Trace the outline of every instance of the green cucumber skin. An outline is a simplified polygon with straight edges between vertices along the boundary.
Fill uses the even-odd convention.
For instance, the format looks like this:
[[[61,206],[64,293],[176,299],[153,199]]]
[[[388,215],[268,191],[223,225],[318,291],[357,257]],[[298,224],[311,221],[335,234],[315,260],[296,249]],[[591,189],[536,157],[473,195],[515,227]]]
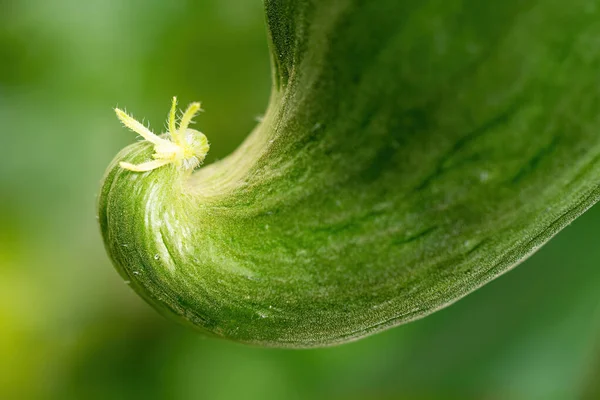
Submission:
[[[598,200],[600,168],[599,55],[589,42],[600,34],[599,18],[586,12],[586,1],[574,0],[566,11],[562,2],[509,1],[486,6],[476,1],[265,1],[273,59],[274,89],[265,118],[233,154],[190,175],[170,165],[145,174],[120,169],[118,162],[140,163],[151,159],[152,146],[139,142],[124,149],[107,169],[98,203],[98,214],[106,248],[117,270],[143,298],[159,310],[208,334],[255,345],[281,347],[318,347],[347,342],[425,316],[457,300],[517,265]]]

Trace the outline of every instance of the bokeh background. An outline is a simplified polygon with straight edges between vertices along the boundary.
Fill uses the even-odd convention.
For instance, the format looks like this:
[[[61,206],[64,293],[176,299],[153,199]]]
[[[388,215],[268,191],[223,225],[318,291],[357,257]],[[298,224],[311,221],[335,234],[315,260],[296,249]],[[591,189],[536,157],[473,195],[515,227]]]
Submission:
[[[148,120],[161,131],[171,96],[178,95],[182,104],[201,99],[206,110],[196,125],[212,140],[209,162],[232,151],[256,123],[267,103],[270,83],[269,61],[261,0],[0,0],[0,399],[524,399],[600,399],[600,223],[600,207],[591,210],[520,267],[450,307],[427,318],[348,345],[327,349],[295,351],[254,348],[202,337],[159,316],[129,289],[113,269],[104,251],[95,217],[95,198],[104,169],[119,149],[136,138],[120,126],[111,108],[119,105]]]

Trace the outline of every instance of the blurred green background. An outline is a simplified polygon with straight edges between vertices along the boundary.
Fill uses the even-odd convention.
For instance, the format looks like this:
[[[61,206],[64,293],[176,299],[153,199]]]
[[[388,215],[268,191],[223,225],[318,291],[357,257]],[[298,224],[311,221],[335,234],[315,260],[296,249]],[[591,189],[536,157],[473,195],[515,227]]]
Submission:
[[[206,112],[197,119],[197,127],[207,134],[212,144],[209,162],[232,151],[255,124],[267,104],[270,81],[269,62],[261,0],[0,0],[0,399],[302,399],[307,398],[364,399],[600,399],[600,247],[596,243],[600,229],[600,208],[591,210],[520,267],[450,307],[427,318],[348,345],[328,349],[296,351],[253,348],[202,337],[159,316],[129,289],[112,267],[104,251],[95,218],[95,198],[104,169],[118,150],[136,138],[120,126],[111,108],[118,105],[152,122],[153,129],[161,131],[171,96],[178,95],[182,104],[201,99]]]

